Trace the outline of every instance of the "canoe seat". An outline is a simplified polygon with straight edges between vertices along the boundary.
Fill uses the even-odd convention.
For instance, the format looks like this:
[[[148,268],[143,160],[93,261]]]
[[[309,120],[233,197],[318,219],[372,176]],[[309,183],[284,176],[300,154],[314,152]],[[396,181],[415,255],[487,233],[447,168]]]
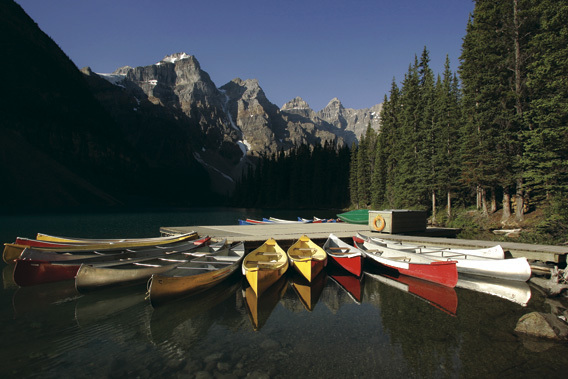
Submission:
[[[193,263],[205,264],[218,265],[230,265],[234,263],[234,262],[215,261],[202,261],[194,260],[190,262]]]
[[[389,257],[385,259],[388,259],[398,261],[410,262],[411,260],[410,258],[404,257]]]
[[[216,267],[195,267],[179,266],[178,269],[189,270],[218,270],[218,268]]]
[[[237,256],[224,256],[222,257],[216,258],[222,261],[231,261],[235,262],[241,259],[243,257]]]

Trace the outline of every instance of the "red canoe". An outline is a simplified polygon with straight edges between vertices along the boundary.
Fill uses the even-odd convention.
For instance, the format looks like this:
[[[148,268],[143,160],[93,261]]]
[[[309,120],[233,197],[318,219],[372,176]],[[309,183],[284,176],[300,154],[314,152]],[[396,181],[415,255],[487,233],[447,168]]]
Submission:
[[[350,273],[358,277],[362,276],[362,268],[364,255],[360,250],[341,241],[339,238],[332,234],[330,234],[328,239],[323,247],[330,258],[330,261],[336,265],[344,269]]]
[[[444,285],[452,288],[456,286],[458,279],[458,273],[455,261],[435,261],[427,263],[423,262],[413,263],[411,259],[405,256],[401,259],[391,256],[387,258],[382,256],[382,251],[392,250],[385,247],[378,247],[358,238],[354,237],[355,246],[363,251],[366,257],[373,263],[390,268],[397,271],[402,274],[426,280]]]

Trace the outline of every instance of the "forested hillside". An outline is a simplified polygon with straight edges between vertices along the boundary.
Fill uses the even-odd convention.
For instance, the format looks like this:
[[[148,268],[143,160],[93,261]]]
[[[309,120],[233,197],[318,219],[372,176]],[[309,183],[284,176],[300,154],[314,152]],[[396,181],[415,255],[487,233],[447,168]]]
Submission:
[[[498,2],[476,1],[474,12],[468,23],[457,76],[452,70],[447,59],[443,74],[435,75],[429,66],[430,58],[427,48],[411,64],[400,86],[395,79],[383,105],[381,131],[378,135],[370,129],[352,153],[350,191],[352,204],[359,207],[386,208],[419,208],[431,210],[434,222],[439,216],[439,210],[444,209],[444,220],[452,219],[454,207],[474,207],[487,216],[499,210],[504,226],[523,221],[526,213],[537,209],[544,212],[544,221],[535,226],[537,232],[565,239],[567,230],[568,155],[568,3],[551,0],[536,1],[512,0]]]

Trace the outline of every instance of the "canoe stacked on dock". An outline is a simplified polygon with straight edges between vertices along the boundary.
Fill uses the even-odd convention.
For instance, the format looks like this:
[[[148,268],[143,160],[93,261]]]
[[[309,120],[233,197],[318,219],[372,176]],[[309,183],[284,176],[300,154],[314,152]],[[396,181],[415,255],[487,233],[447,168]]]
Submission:
[[[366,209],[360,209],[346,212],[336,215],[341,221],[353,224],[357,224],[366,225],[369,223],[368,218],[369,211]]]

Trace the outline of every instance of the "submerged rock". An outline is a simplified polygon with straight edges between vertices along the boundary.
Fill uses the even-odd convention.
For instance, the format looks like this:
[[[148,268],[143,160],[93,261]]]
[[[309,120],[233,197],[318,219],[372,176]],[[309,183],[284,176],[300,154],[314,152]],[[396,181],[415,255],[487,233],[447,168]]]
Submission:
[[[559,319],[555,316],[551,314],[546,314],[538,312],[532,312],[521,317],[518,322],[515,331],[516,333],[529,335],[541,338],[560,340],[567,341],[568,339],[568,324]]]

